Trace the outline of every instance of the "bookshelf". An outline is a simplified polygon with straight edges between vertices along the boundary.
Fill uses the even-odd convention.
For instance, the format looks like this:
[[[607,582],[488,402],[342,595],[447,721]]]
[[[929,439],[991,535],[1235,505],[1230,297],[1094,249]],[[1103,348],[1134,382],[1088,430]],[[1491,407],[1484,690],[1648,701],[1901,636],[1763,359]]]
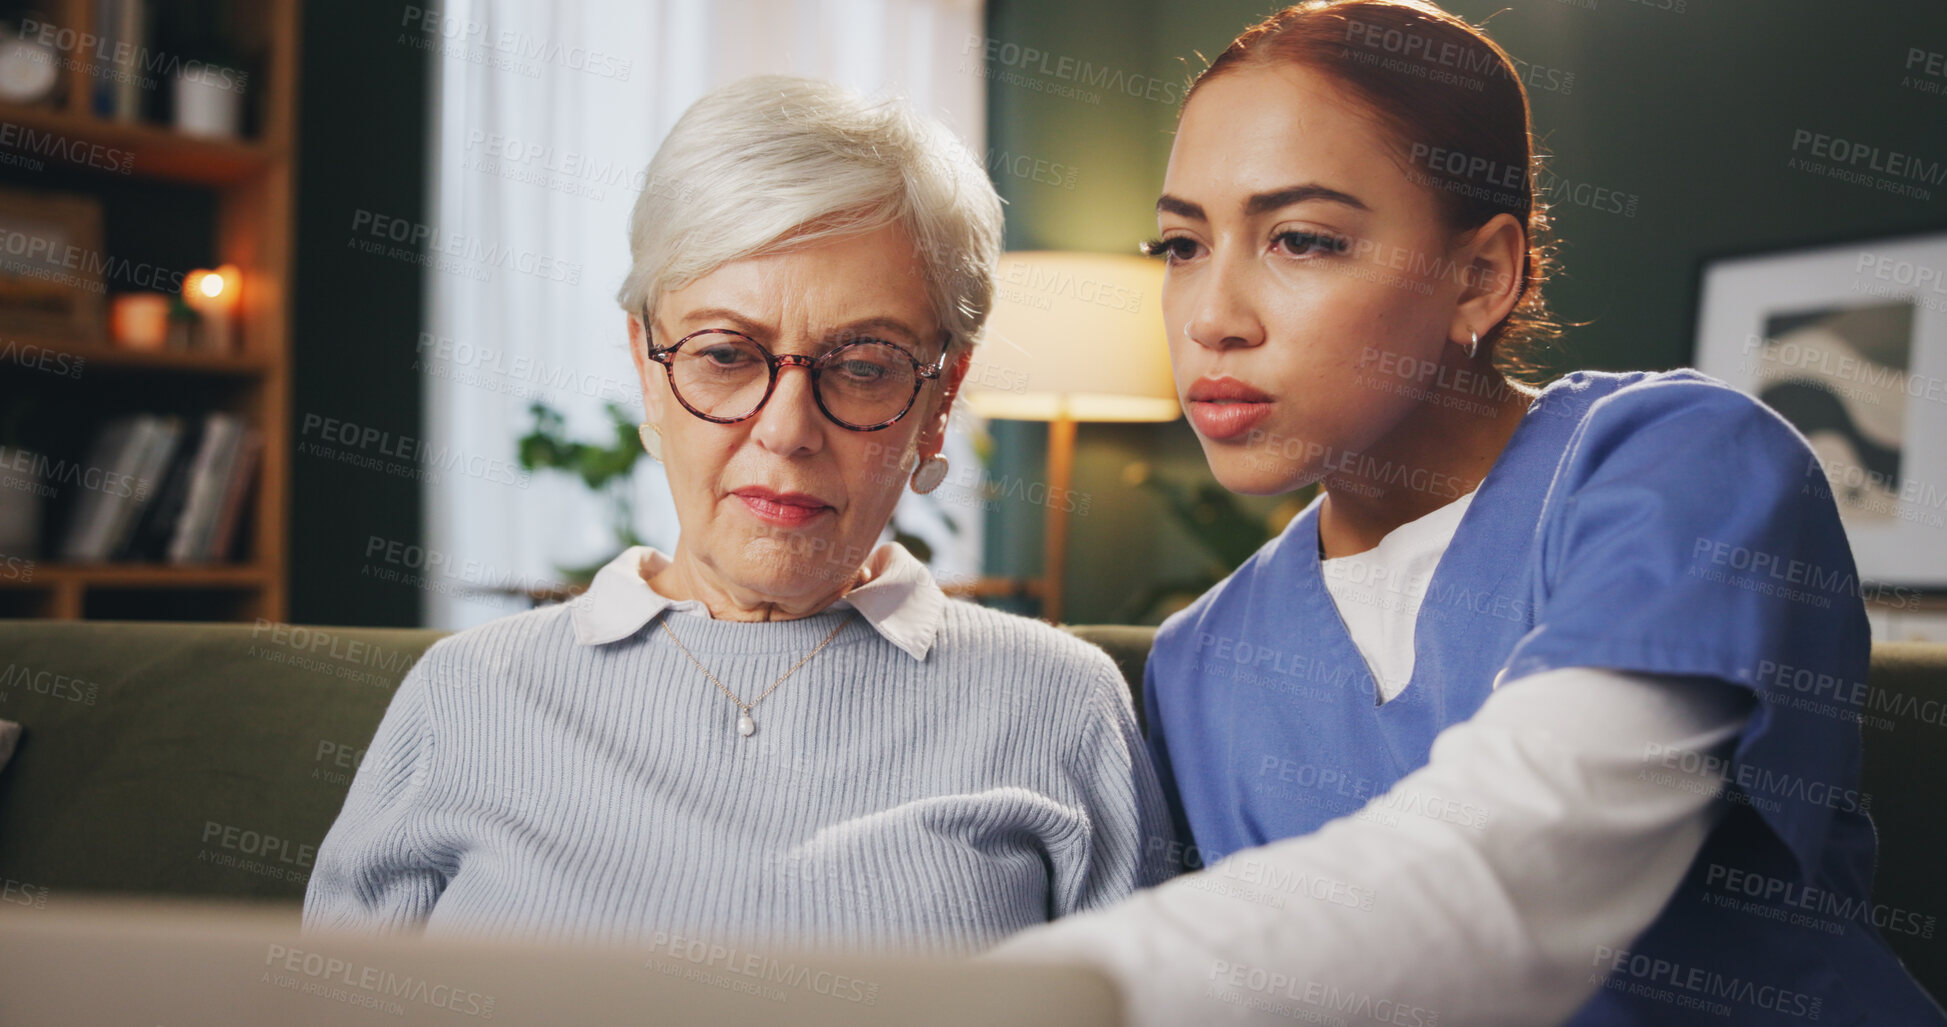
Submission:
[[[131,121],[97,115],[100,53],[76,46],[62,52],[61,81],[53,101],[30,105],[0,102],[0,124],[83,147],[99,146],[131,156],[125,175],[43,156],[32,174],[15,170],[2,181],[9,191],[36,190],[103,197],[103,253],[181,270],[232,264],[242,271],[236,340],[232,351],[123,349],[110,344],[105,313],[102,331],[94,337],[17,331],[0,315],[0,359],[0,407],[29,409],[30,440],[47,460],[84,461],[96,432],[113,418],[152,412],[193,420],[215,410],[233,415],[260,433],[262,445],[233,544],[217,559],[195,563],[152,561],[65,562],[57,558],[66,525],[58,500],[43,506],[41,542],[35,554],[0,554],[0,617],[220,620],[283,619],[287,612],[291,394],[290,324],[298,27],[298,0],[253,0],[229,6],[238,51],[252,56],[242,138],[189,137],[138,112]],[[76,37],[93,33],[100,0],[44,0],[40,8]],[[151,20],[188,10],[165,0],[146,0]],[[134,287],[111,279],[105,282],[109,297]],[[170,88],[159,74],[154,89]]]

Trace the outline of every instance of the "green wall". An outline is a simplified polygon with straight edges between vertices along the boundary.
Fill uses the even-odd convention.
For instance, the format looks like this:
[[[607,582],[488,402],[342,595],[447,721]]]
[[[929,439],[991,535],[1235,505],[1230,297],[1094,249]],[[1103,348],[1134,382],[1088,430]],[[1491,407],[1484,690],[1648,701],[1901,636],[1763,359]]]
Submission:
[[[1554,196],[1561,271],[1547,290],[1559,318],[1577,323],[1552,361],[1557,370],[1663,368],[1690,363],[1698,277],[1706,257],[1947,227],[1947,188],[1926,199],[1893,196],[1790,169],[1795,132],[1817,132],[1936,160],[1947,160],[1947,98],[1905,85],[1909,50],[1947,51],[1947,4],[1886,2],[1842,6],[1806,0],[1451,0],[1447,8],[1477,23],[1491,15],[1490,34],[1529,70],[1532,103],[1537,130],[1561,186],[1593,185],[1635,198],[1633,217],[1577,203],[1589,190],[1562,188]],[[1156,230],[1151,208],[1161,182],[1183,80],[1273,5],[1222,0],[1195,3],[989,0],[989,165],[1008,207],[1008,248],[1126,252]],[[1149,583],[1194,572],[1204,559],[1149,492],[1123,484],[1125,465],[1139,460],[1170,477],[1208,478],[1191,430],[1182,420],[1162,426],[1082,425],[1074,487],[1091,498],[1089,515],[1071,520],[1067,621],[1113,620]],[[1040,508],[1006,503],[989,519],[989,572],[1032,575],[1039,572]],[[1038,425],[996,423],[997,473],[1039,475],[1044,435]],[[1059,183],[1006,174],[1003,155],[1061,164],[1068,173]],[[1252,499],[1246,508],[1267,513],[1276,503]]]
[[[425,220],[428,65],[426,51],[398,44],[401,7],[381,0],[304,4],[295,204],[296,226],[292,304],[292,440],[304,442],[306,416],[336,419],[410,438],[424,438],[420,389],[424,375],[412,369],[422,314],[423,275],[418,265],[374,258],[347,246],[358,210],[376,211],[414,222]],[[406,545],[422,541],[420,481],[383,474],[301,452],[291,454],[290,620],[295,623],[418,626],[420,592],[362,574],[369,540],[375,537]]]

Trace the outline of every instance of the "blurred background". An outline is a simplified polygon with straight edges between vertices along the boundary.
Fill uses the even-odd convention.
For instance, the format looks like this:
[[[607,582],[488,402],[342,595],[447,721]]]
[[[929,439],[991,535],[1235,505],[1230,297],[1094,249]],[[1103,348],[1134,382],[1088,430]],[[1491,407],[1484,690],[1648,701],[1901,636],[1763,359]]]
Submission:
[[[1030,3],[1013,0],[585,0],[544,5],[495,0],[419,5],[369,0],[0,0],[0,616],[461,627],[556,599],[629,542],[673,547],[676,527],[657,465],[633,455],[641,402],[615,292],[627,263],[626,220],[658,141],[687,105],[710,88],[754,72],[800,73],[903,94],[954,128],[1005,198],[1010,252],[1126,256],[1155,230],[1153,211],[1187,78],[1271,5],[1236,0]],[[1864,464],[1874,438],[1905,456],[1883,510],[1856,494],[1881,636],[1947,638],[1939,597],[1947,586],[1947,389],[1947,285],[1947,5],[1786,0],[1451,0],[1517,58],[1548,160],[1541,190],[1555,212],[1560,271],[1547,290],[1568,331],[1548,370],[1703,367],[1758,390],[1819,335],[1864,352],[1892,332],[1896,382],[1868,381],[1880,424],[1832,430],[1840,456]],[[1240,500],[1215,487],[1185,421],[1074,404],[1065,422],[1017,403],[1058,377],[1026,341],[1038,315],[1062,311],[1084,289],[1121,296],[1101,333],[1160,356],[1146,278],[1110,286],[1114,264],[1053,265],[1009,257],[999,309],[1028,364],[984,371],[990,397],[956,416],[949,484],[901,507],[896,531],[963,595],[1072,623],[1156,622],[1279,529],[1304,496]],[[1906,319],[1850,327],[1833,313],[1889,303]]]

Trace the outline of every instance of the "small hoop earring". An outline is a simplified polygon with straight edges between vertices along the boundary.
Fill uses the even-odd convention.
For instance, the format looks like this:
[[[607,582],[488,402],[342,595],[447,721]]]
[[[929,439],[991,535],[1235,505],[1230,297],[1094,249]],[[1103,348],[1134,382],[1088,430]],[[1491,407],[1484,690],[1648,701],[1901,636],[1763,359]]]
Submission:
[[[1472,360],[1477,358],[1479,346],[1479,334],[1470,329],[1470,343],[1467,350],[1469,359]]]
[[[914,493],[924,495],[936,490],[946,477],[949,465],[946,457],[936,454],[920,462],[911,475],[910,484]]]
[[[646,453],[650,458],[659,462],[663,461],[663,438],[659,427],[652,422],[645,421],[639,425],[638,434]]]

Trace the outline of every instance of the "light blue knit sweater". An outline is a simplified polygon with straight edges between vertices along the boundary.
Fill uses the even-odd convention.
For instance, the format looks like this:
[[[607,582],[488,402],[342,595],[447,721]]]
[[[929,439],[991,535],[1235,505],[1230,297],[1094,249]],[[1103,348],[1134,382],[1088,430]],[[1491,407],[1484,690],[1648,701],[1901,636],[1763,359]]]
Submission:
[[[654,621],[619,642],[577,645],[565,605],[515,615],[439,640],[408,673],[378,728],[337,820],[321,846],[304,904],[305,927],[454,932],[545,940],[656,943],[671,935],[765,943],[965,954],[1032,924],[1109,903],[1165,876],[1170,824],[1116,667],[1099,649],[1038,622],[953,601],[926,661],[914,660],[858,619],[757,708],[758,734],[746,740],[735,731],[738,709],[694,669]],[[745,698],[754,696],[833,630],[844,611],[777,623],[737,623],[672,610],[661,613],[703,665]]]

